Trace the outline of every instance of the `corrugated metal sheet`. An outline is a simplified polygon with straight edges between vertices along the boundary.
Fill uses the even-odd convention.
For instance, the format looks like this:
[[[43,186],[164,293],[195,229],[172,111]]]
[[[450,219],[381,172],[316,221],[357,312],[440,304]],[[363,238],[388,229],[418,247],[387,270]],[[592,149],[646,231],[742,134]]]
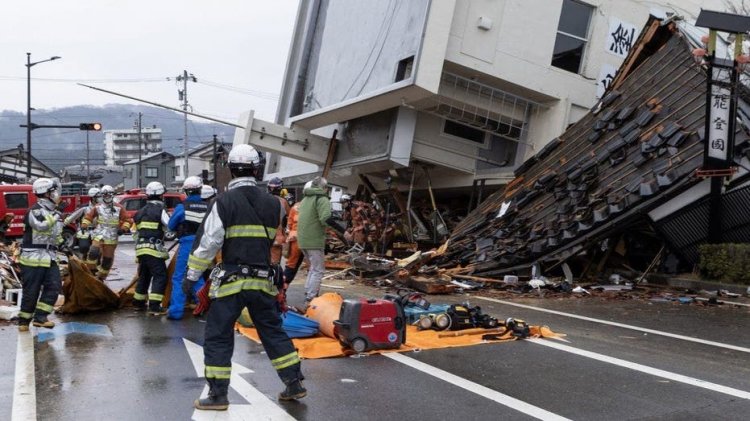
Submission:
[[[657,230],[662,233],[674,252],[678,254],[690,264],[697,264],[699,260],[698,246],[706,242],[709,225],[709,199],[707,197],[656,223]],[[737,243],[750,243],[750,186],[725,193],[722,198],[723,211],[722,216],[722,237],[724,242]]]

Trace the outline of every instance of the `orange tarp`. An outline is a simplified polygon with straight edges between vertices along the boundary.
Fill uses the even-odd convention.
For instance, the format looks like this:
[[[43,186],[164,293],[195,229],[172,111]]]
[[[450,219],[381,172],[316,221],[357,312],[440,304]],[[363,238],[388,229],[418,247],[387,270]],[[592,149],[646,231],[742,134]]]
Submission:
[[[406,343],[398,349],[373,351],[369,353],[394,352],[405,352],[419,350],[477,345],[485,343],[495,343],[516,340],[509,331],[498,340],[482,340],[483,333],[497,334],[492,329],[485,331],[481,329],[468,331],[449,331],[439,332],[432,330],[419,331],[415,326],[407,326]],[[292,340],[301,358],[310,359],[340,357],[354,354],[351,350],[343,349],[338,340],[320,334],[310,338],[297,338]],[[531,337],[559,338],[566,335],[554,333],[546,326],[530,326]],[[260,343],[257,332],[254,328],[247,328],[236,324],[240,333],[256,342]],[[444,336],[454,334],[461,334],[461,336]]]

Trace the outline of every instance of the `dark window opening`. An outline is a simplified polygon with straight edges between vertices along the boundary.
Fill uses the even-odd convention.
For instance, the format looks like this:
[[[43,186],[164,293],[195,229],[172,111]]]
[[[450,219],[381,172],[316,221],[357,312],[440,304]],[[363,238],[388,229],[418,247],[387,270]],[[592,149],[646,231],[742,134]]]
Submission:
[[[411,56],[406,58],[399,61],[396,73],[395,82],[398,82],[410,78],[413,70],[414,56]]]
[[[580,71],[584,50],[588,40],[587,38],[593,7],[573,0],[563,0],[563,2],[551,64],[556,67],[575,73]]]
[[[26,209],[29,207],[28,198],[28,193],[6,193],[5,195],[6,207],[9,209]]]
[[[443,131],[446,134],[458,137],[477,143],[484,144],[486,135],[484,131],[462,124],[454,122],[449,120],[445,120]]]

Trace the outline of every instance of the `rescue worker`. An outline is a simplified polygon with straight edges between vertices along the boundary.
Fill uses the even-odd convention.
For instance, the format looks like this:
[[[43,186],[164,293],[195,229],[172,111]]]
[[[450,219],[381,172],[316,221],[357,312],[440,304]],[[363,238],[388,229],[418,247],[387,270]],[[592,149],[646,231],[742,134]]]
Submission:
[[[330,201],[328,197],[326,178],[316,177],[304,185],[303,193],[304,197],[300,204],[298,212],[297,239],[299,247],[310,264],[305,285],[305,310],[309,305],[310,301],[319,295],[322,278],[325,271],[324,252],[326,240],[326,227],[330,227],[343,235],[343,230],[332,215]]]
[[[102,282],[106,279],[113,265],[115,252],[121,232],[130,232],[131,222],[124,208],[119,204],[114,202],[114,189],[108,185],[104,185],[101,189],[102,203],[98,204],[85,215],[82,222],[82,227],[86,229],[92,226],[94,220],[97,220],[97,230],[89,254],[91,260],[97,261],[96,275]]]
[[[172,289],[167,318],[174,320],[179,320],[183,318],[188,296],[194,297],[204,284],[202,277],[197,283],[185,283],[185,275],[190,254],[196,234],[209,205],[200,198],[203,185],[201,178],[197,176],[190,176],[185,179],[182,187],[187,197],[182,203],[176,206],[168,224],[169,231],[177,231],[179,246],[175,266],[171,281]]]
[[[55,324],[46,317],[52,312],[62,286],[60,273],[56,260],[57,248],[62,242],[62,224],[60,210],[56,208],[60,200],[61,184],[48,178],[39,178],[32,184],[32,191],[37,197],[37,201],[26,213],[24,217],[24,231],[19,260],[21,270],[23,294],[18,322],[19,331],[28,331],[33,316],[33,325],[39,327],[52,328]]]
[[[284,271],[284,280],[287,285],[291,284],[303,262],[303,257],[297,241],[297,231],[299,211],[299,202],[294,203],[294,199],[291,195],[291,201],[288,195],[287,198],[287,202],[292,201],[291,206],[287,220],[287,241],[289,253],[286,259]]]
[[[208,296],[208,292],[211,284],[207,282],[210,272],[210,268],[203,272],[204,285],[196,294],[197,301],[196,306],[193,311],[193,316],[201,316],[208,311],[210,304],[210,300]],[[217,193],[216,189],[207,185],[203,185],[201,192],[201,199],[208,205],[210,205]],[[216,257],[215,261],[220,261],[220,252]]]
[[[162,315],[166,313],[161,306],[167,284],[167,269],[165,261],[169,257],[164,245],[164,234],[170,218],[165,209],[163,198],[166,188],[159,182],[151,182],[146,186],[147,204],[138,211],[134,217],[136,229],[136,238],[135,253],[139,266],[139,278],[137,282],[133,299],[133,305],[137,311],[146,310],[146,301],[148,301],[148,313],[155,316]],[[149,294],[149,286],[151,286],[151,290]]]
[[[286,217],[289,213],[290,207],[286,199],[281,195],[283,188],[283,180],[278,177],[274,177],[268,182],[267,187],[269,193],[273,196],[277,197],[284,211],[284,215],[276,232],[275,238],[271,250],[271,264],[276,265],[280,264],[282,255],[282,247],[286,240],[285,227],[286,229]]]
[[[196,236],[195,248],[189,258],[187,279],[194,283],[209,266],[217,252],[221,249],[223,263],[212,272],[210,296],[213,300],[209,309],[205,331],[204,350],[205,374],[209,387],[209,392],[206,398],[196,400],[194,404],[197,409],[224,410],[228,408],[229,402],[227,398],[234,345],[234,325],[243,308],[247,307],[268,357],[286,387],[279,395],[279,400],[293,400],[306,396],[307,392],[302,383],[301,363],[293,344],[284,329],[276,305],[277,286],[273,282],[274,277],[270,270],[270,250],[283,210],[278,201],[256,185],[256,180],[264,174],[265,159],[252,146],[243,144],[233,147],[228,156],[228,166],[233,179],[228,185],[228,189],[213,202]]]
[[[91,187],[88,191],[88,195],[90,199],[89,203],[85,204],[65,218],[64,225],[67,226],[74,223],[78,224],[78,229],[75,236],[75,240],[78,246],[78,249],[82,259],[86,260],[92,243],[92,232],[94,231],[94,227],[90,225],[87,229],[83,229],[79,221],[84,217],[84,215],[93,209],[97,204],[99,199],[100,189],[97,187]]]

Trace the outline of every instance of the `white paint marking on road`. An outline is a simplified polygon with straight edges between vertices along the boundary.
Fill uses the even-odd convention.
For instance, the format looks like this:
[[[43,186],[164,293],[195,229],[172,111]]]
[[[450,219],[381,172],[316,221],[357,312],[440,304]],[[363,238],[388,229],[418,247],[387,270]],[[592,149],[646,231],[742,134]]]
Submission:
[[[535,418],[543,420],[566,420],[568,419],[494,390],[460,377],[438,368],[424,363],[399,353],[386,353],[381,355],[401,363],[459,387],[483,397],[518,411]]]
[[[713,391],[744,399],[750,399],[750,392],[725,386],[718,384],[660,369],[585,350],[543,339],[528,339],[527,341],[567,352],[625,368],[641,372],[669,380],[703,388]]]
[[[701,344],[728,349],[741,352],[750,353],[750,348],[743,347],[724,343],[711,341],[689,336],[682,335],[620,323],[599,319],[548,309],[506,301],[485,297],[474,297],[478,299],[532,310],[593,322],[643,332]]]
[[[11,421],[33,421],[37,420],[36,407],[35,363],[34,358],[34,345],[33,334],[30,332],[18,332],[18,338],[16,356],[15,379]]]
[[[229,386],[250,403],[247,405],[230,404],[228,411],[213,411],[195,410],[192,416],[192,420],[199,421],[228,420],[294,420],[288,413],[245,380],[240,374],[254,373],[252,370],[232,361],[232,371]],[[203,347],[183,338],[184,343],[198,376],[204,378]],[[206,396],[209,388],[206,386],[201,396]]]

